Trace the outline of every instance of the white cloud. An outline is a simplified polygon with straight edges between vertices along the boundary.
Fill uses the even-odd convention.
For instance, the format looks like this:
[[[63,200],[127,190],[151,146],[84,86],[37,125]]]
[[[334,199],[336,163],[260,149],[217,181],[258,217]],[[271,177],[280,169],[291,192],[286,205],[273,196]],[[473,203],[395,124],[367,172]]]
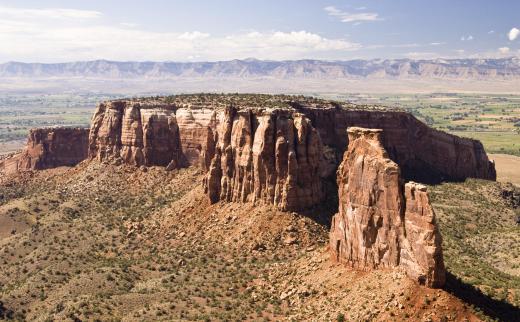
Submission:
[[[0,16],[15,18],[26,19],[36,18],[53,19],[90,19],[102,17],[102,13],[97,11],[84,10],[68,9],[56,8],[38,9],[34,9],[16,8],[0,6]]]
[[[488,30],[488,34],[493,34],[496,32],[494,30],[490,30],[489,32]]]
[[[134,28],[138,26],[138,24],[126,22],[122,22],[118,24],[123,27]]]
[[[362,45],[342,39],[331,39],[306,31],[293,31],[289,32],[273,31],[266,32],[250,31],[227,35],[212,35],[203,31],[179,32],[162,32],[146,30],[130,22],[112,22],[105,19],[95,19],[103,14],[99,13],[69,11],[68,9],[42,9],[36,10],[30,9],[0,10],[0,43],[10,45],[0,47],[0,61],[34,61],[49,62],[100,59],[123,60],[176,60],[181,61],[190,60],[224,60],[236,58],[256,57],[262,59],[286,59],[319,58],[326,59],[345,57],[345,53],[360,49]],[[65,19],[36,18],[37,14],[46,17],[60,15]],[[74,16],[86,19],[67,19]],[[22,12],[31,13],[23,17]]]
[[[510,48],[508,47],[500,47],[498,50],[500,54],[505,54],[503,55],[510,53]]]
[[[346,22],[348,23],[352,22],[357,23],[371,21],[384,20],[379,17],[378,13],[371,12],[357,13],[351,13],[340,10],[333,6],[328,6],[323,9],[331,16],[338,17],[342,22]]]
[[[511,29],[508,34],[508,37],[510,41],[514,41],[520,34],[520,29],[519,29],[515,27]]]
[[[439,54],[434,52],[409,52],[404,55],[405,57],[413,59],[431,59],[438,58],[439,56]]]
[[[192,31],[194,32],[185,32],[178,36],[178,39],[189,40],[204,39],[210,37],[210,34],[197,31]]]
[[[417,48],[421,47],[438,46],[446,44],[447,43],[441,42],[433,42],[429,43],[422,43],[424,44],[418,43],[398,44],[391,45],[387,46],[379,46],[382,47],[401,48]]]
[[[470,41],[474,39],[472,35],[467,35],[469,36],[463,36],[460,38],[462,42],[463,41]]]
[[[397,48],[410,48],[421,47],[422,45],[415,43],[411,43],[409,44],[399,44],[391,45],[388,47]]]

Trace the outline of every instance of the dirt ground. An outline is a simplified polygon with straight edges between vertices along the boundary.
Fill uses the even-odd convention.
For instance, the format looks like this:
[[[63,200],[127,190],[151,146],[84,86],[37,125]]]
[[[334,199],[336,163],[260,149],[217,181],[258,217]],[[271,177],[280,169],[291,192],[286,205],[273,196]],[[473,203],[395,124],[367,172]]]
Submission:
[[[497,175],[497,180],[500,182],[510,182],[520,186],[520,157],[511,155],[501,154],[489,154],[490,159],[494,160],[496,165]]]

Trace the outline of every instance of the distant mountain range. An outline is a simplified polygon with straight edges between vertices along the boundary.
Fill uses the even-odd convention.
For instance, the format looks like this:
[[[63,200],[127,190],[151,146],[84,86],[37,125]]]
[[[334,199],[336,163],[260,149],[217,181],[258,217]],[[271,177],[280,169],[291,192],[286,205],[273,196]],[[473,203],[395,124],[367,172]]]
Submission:
[[[0,64],[0,78],[60,78],[81,77],[105,79],[138,79],[147,78],[156,79],[213,77],[218,78],[271,78],[288,79],[293,78],[316,79],[335,79],[339,78],[352,79],[411,79],[415,78],[438,79],[466,79],[477,80],[500,79],[520,79],[520,57],[499,59],[451,59],[417,60],[404,59],[390,60],[361,60],[339,61],[306,60],[284,61],[268,61],[252,59],[211,62],[124,62],[101,60],[50,64],[11,62]]]

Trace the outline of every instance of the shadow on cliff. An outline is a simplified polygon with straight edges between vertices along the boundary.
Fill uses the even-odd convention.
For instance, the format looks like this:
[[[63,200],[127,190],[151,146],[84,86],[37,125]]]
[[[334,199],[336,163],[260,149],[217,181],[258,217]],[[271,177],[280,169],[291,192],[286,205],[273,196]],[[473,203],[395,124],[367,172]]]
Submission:
[[[337,213],[338,209],[339,202],[338,195],[338,187],[334,177],[334,179],[331,178],[324,181],[325,200],[315,207],[307,210],[303,210],[296,213],[311,219],[317,223],[324,226],[329,230],[332,222],[332,217]]]
[[[511,304],[504,301],[494,299],[484,294],[478,289],[471,285],[465,283],[449,272],[447,272],[446,284],[444,289],[461,300],[470,305],[477,311],[479,311],[492,318],[502,321],[520,321],[520,308],[516,307]]]

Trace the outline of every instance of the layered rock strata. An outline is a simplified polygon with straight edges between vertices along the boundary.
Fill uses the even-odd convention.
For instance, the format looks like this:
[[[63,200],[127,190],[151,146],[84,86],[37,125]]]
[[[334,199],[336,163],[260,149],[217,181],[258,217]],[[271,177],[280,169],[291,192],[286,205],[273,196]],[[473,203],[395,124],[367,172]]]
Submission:
[[[216,202],[220,200],[246,202],[264,202],[272,204],[282,210],[295,210],[307,208],[317,204],[322,200],[321,180],[319,170],[322,148],[320,137],[308,119],[303,114],[280,109],[261,110],[257,111],[250,109],[238,111],[230,106],[219,116],[218,125],[215,131],[215,139],[216,145],[205,182],[205,188],[211,201]]]
[[[383,144],[391,159],[399,164],[405,177],[418,179],[423,181],[461,180],[471,177],[495,180],[496,176],[493,163],[489,161],[482,145],[479,141],[459,137],[429,128],[410,114],[398,111],[378,111],[349,106],[307,106],[294,103],[291,107],[282,108],[289,114],[297,113],[306,117],[318,133],[324,146],[334,150],[340,159],[348,144],[348,139],[344,134],[347,128],[354,126],[383,129],[385,133]],[[175,160],[180,165],[198,165],[207,170],[217,143],[215,139],[219,124],[226,113],[225,109],[211,106],[186,107],[162,102],[114,101],[99,104],[92,121],[89,155],[100,159],[113,158],[121,158],[126,163],[140,165],[163,165],[165,160]],[[258,113],[266,109],[259,108],[236,107],[239,112],[249,110]]]
[[[402,177],[423,182],[431,182],[447,180],[461,180],[471,177],[495,180],[496,176],[493,163],[489,161],[481,143],[475,140],[461,138],[429,128],[406,112],[379,110],[371,110],[349,105],[303,105],[293,102],[283,108],[270,108],[239,106],[231,108],[232,104],[220,106],[200,104],[196,106],[171,103],[159,100],[137,101],[129,100],[99,103],[92,121],[89,143],[89,157],[101,160],[111,160],[134,165],[179,167],[196,165],[207,171],[206,189],[212,202],[220,200],[233,201],[263,201],[274,204],[281,209],[300,209],[315,206],[322,200],[321,181],[332,177],[348,144],[348,139],[344,134],[348,127],[355,126],[384,129],[385,133],[382,143],[390,158],[400,166]],[[321,141],[319,145],[303,142],[305,140]]]
[[[425,186],[411,182],[404,185],[399,165],[391,160],[383,145],[382,130],[355,128],[348,128],[349,145],[337,173],[339,201],[339,212],[333,217],[330,235],[330,248],[334,259],[355,268],[365,270],[383,267],[402,267],[407,274],[421,283],[431,287],[441,287],[445,281],[445,272],[442,255],[441,237],[436,224],[435,215],[429,201]]]
[[[13,173],[30,170],[40,170],[54,168],[62,166],[73,166],[86,159],[89,133],[89,129],[75,128],[42,128],[40,129],[32,129],[29,134],[26,146],[21,152],[3,160],[0,163],[0,168],[5,173]]]
[[[346,149],[348,144],[348,139],[344,134],[348,127],[374,128],[383,129],[385,133],[382,143],[392,160],[399,164],[405,178],[428,182],[437,182],[446,180],[453,181],[463,180],[469,177],[496,180],[496,173],[494,163],[489,160],[481,142],[473,139],[463,138],[433,129],[418,120],[411,114],[399,111],[375,111],[353,107],[348,108],[334,107],[319,108],[302,106],[300,110],[312,121],[313,126],[317,129],[324,144],[333,147],[342,154]]]
[[[172,168],[194,165],[208,168],[210,160],[206,158],[206,153],[211,152],[214,147],[211,125],[214,127],[215,111],[208,109],[201,109],[179,108],[172,104],[151,104],[129,101],[115,101],[98,104],[92,120],[89,144],[89,156],[101,161],[110,160],[119,160],[127,164],[139,166],[167,166]]]

